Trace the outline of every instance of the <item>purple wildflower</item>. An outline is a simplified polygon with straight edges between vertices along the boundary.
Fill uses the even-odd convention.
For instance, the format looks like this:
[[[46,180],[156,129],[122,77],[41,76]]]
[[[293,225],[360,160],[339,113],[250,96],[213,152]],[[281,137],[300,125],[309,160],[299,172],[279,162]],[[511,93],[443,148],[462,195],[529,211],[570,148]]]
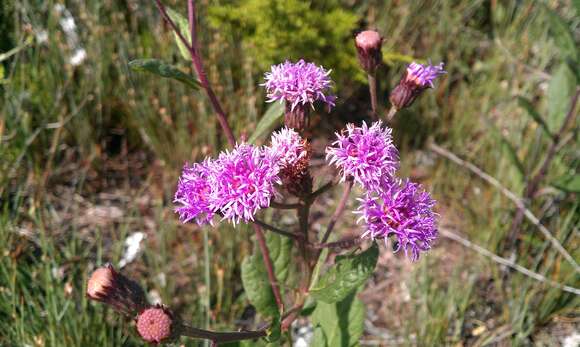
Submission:
[[[336,133],[337,138],[332,147],[327,147],[326,152],[326,159],[340,169],[343,181],[350,176],[357,182],[367,189],[376,188],[380,183],[381,179],[391,178],[395,173],[399,165],[398,151],[392,142],[391,129],[388,127],[383,127],[381,121],[377,121],[369,128],[364,121],[361,127],[356,127],[352,124],[348,124],[346,130],[341,133]]]
[[[247,144],[239,144],[231,151],[222,152],[216,160],[210,173],[208,183],[211,187],[210,200],[212,206],[222,214],[224,219],[228,219],[235,224],[242,220],[246,222],[252,220],[259,209],[269,206],[271,200],[276,194],[275,185],[281,183],[279,176],[279,167],[276,157],[269,151]]]
[[[295,130],[286,127],[272,134],[271,141],[271,145],[269,149],[273,154],[278,157],[281,167],[290,167],[296,165],[299,161],[308,157],[307,144]]]
[[[413,62],[407,67],[405,80],[416,84],[420,87],[434,87],[433,82],[437,77],[441,75],[446,73],[443,69],[444,65],[445,64],[441,62],[438,66],[432,66],[431,64],[424,66],[415,62]]]
[[[204,162],[191,165],[186,165],[183,169],[182,174],[179,180],[176,193],[175,192],[174,202],[180,205],[176,210],[180,217],[180,220],[184,223],[188,222],[194,219],[198,225],[212,223],[212,218],[214,215],[214,210],[211,205],[210,198],[211,187],[208,181],[213,164],[208,158]]]
[[[313,108],[313,103],[318,100],[326,104],[329,109],[335,105],[335,96],[328,94],[332,85],[332,82],[329,76],[331,70],[326,70],[321,66],[319,67],[312,63],[308,63],[301,59],[295,63],[288,61],[281,64],[272,66],[270,72],[265,73],[265,83],[260,84],[266,88],[268,102],[281,101],[285,101],[289,104],[292,111],[299,105],[303,105],[310,104]]]
[[[438,237],[436,221],[437,214],[432,211],[435,202],[428,192],[424,191],[421,185],[409,181],[393,180],[389,182],[384,181],[380,190],[368,193],[364,198],[360,199],[361,205],[355,213],[361,214],[360,220],[365,220],[367,230],[361,237],[382,238],[387,242],[387,238],[393,234],[397,239],[395,253],[402,248],[407,256],[413,261],[418,260],[420,252],[430,250],[432,242]]]

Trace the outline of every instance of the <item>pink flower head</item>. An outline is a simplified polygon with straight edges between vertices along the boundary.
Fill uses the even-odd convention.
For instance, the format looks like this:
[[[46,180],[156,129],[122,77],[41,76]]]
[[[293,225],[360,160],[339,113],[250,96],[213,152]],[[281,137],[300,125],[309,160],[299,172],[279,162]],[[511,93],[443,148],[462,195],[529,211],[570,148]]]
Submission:
[[[383,181],[379,190],[367,193],[365,197],[358,200],[362,203],[356,213],[361,215],[359,220],[365,220],[367,231],[361,236],[376,239],[384,239],[386,244],[388,236],[395,236],[397,240],[395,252],[403,248],[406,255],[414,262],[418,259],[420,253],[430,249],[433,242],[438,236],[436,221],[437,214],[432,211],[435,203],[428,192],[424,191],[421,185],[409,181],[393,180],[389,182]]]
[[[265,73],[265,82],[260,85],[265,86],[267,94],[268,102],[280,101],[284,101],[291,106],[292,111],[299,105],[303,106],[309,103],[312,108],[315,101],[321,101],[326,104],[329,110],[335,105],[335,96],[329,94],[332,85],[332,81],[329,76],[331,70],[326,70],[321,66],[317,66],[312,63],[308,63],[301,59],[295,63],[288,61],[278,65],[273,65],[270,72]]]
[[[207,158],[204,162],[187,165],[183,168],[182,174],[179,180],[176,193],[175,192],[174,202],[180,205],[176,210],[180,217],[180,220],[184,223],[194,220],[200,226],[204,224],[211,223],[215,212],[210,200],[211,187],[209,183],[208,179],[213,168],[213,162]]]
[[[254,219],[254,215],[258,210],[269,206],[271,200],[276,194],[275,186],[281,183],[278,173],[280,169],[276,157],[271,152],[258,147],[243,143],[236,146],[233,150],[222,152],[215,161],[207,181],[211,188],[209,195],[210,205],[226,219],[232,221],[234,225],[241,220],[247,222]]]
[[[365,188],[370,189],[378,187],[382,179],[387,179],[393,176],[399,165],[398,151],[392,142],[391,129],[388,127],[383,127],[381,121],[376,121],[369,128],[364,121],[361,127],[356,127],[352,124],[348,124],[346,130],[341,133],[336,133],[337,139],[332,145],[326,149],[326,159],[331,163],[341,170],[342,178],[343,181],[350,176]]]
[[[173,320],[170,311],[159,305],[158,306],[150,307],[146,309],[137,316],[136,327],[139,334],[145,341],[156,344],[166,342],[172,338],[173,332]]]

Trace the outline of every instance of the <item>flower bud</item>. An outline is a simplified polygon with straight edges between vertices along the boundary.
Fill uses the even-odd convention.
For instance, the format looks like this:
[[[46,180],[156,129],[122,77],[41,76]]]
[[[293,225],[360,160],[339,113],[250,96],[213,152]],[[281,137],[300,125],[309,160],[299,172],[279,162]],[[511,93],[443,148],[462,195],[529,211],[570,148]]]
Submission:
[[[378,32],[371,30],[363,31],[356,35],[355,40],[355,45],[357,49],[359,61],[363,69],[368,73],[374,73],[377,68],[382,62],[382,54],[381,49],[383,40]]]
[[[154,343],[164,343],[174,339],[177,335],[177,324],[175,324],[172,313],[165,307],[160,305],[156,305],[145,309],[139,314],[136,320],[136,325],[137,331],[141,338],[147,342]]]
[[[443,69],[443,63],[441,63],[437,66],[428,65],[426,66],[413,62],[407,68],[398,85],[394,88],[389,97],[391,104],[398,110],[409,107],[420,94],[427,88],[433,88],[433,81],[439,76],[446,73]]]
[[[135,282],[115,271],[116,270],[109,264],[94,271],[87,283],[87,295],[91,300],[99,301],[111,306],[121,313],[128,315],[134,315],[145,307],[147,303],[144,292],[140,286]]]

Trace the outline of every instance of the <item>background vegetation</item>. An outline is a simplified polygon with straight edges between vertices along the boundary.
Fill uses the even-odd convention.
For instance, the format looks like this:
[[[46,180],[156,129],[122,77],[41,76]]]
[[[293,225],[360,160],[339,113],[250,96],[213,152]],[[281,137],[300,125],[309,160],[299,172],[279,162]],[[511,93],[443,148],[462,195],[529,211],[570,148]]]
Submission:
[[[253,316],[239,282],[241,259],[252,250],[251,233],[243,227],[199,230],[178,224],[170,203],[181,165],[217,152],[223,143],[210,107],[203,94],[193,94],[180,84],[129,71],[128,62],[136,58],[160,58],[190,71],[151,1],[50,1],[20,0],[1,3],[0,20],[0,346],[98,346],[139,345],[130,325],[83,296],[87,274],[104,262],[120,263],[128,235],[144,235],[141,252],[122,270],[146,286],[152,298],[159,298],[199,326],[222,329],[243,325]],[[579,288],[580,277],[533,225],[525,220],[515,227],[518,243],[510,235],[517,208],[496,189],[468,171],[429,150],[431,140],[484,170],[525,200],[532,211],[576,260],[579,256],[578,117],[570,105],[578,86],[579,1],[410,1],[328,0],[320,1],[200,1],[200,24],[207,69],[237,134],[250,134],[266,107],[260,84],[263,72],[273,63],[303,57],[333,69],[340,103],[332,115],[313,119],[315,141],[324,141],[347,122],[368,118],[369,99],[362,73],[358,70],[351,37],[360,28],[375,28],[383,34],[385,64],[380,73],[382,106],[387,107],[387,94],[410,59],[445,61],[448,75],[408,110],[401,113],[394,127],[406,174],[430,186],[439,202],[442,229],[453,232],[554,281]],[[415,265],[383,249],[374,280],[360,295],[367,307],[364,345],[556,345],[578,328],[578,297],[508,269],[443,236],[434,250]],[[533,197],[525,189],[538,173],[568,112],[574,115],[557,141],[556,152]],[[353,232],[353,221],[345,222],[342,233]],[[182,12],[182,1],[166,1]],[[77,61],[83,49],[87,57]]]

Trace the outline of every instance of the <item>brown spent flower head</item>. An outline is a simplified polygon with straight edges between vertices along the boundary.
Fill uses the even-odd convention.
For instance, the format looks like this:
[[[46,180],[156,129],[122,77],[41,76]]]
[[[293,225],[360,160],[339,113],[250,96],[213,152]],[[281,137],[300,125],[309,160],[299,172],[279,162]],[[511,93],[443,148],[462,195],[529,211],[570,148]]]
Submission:
[[[309,171],[309,165],[312,152],[310,144],[305,139],[303,144],[306,154],[297,161],[293,165],[281,168],[280,174],[283,184],[290,193],[298,197],[305,197],[312,193],[313,181]]]
[[[167,342],[175,337],[176,333],[176,324],[174,324],[173,316],[169,310],[165,307],[160,305],[156,305],[145,309],[139,314],[136,320],[136,326],[138,334],[140,335],[142,339],[148,342],[157,344]]]
[[[90,299],[104,303],[114,308],[118,312],[131,316],[142,310],[148,304],[143,289],[135,282],[119,273],[109,264],[108,264],[94,271],[88,281],[86,294]]]
[[[368,73],[374,73],[379,65],[382,63],[382,53],[381,49],[383,40],[378,32],[373,30],[365,30],[356,35],[355,40],[359,61],[363,69]]]

